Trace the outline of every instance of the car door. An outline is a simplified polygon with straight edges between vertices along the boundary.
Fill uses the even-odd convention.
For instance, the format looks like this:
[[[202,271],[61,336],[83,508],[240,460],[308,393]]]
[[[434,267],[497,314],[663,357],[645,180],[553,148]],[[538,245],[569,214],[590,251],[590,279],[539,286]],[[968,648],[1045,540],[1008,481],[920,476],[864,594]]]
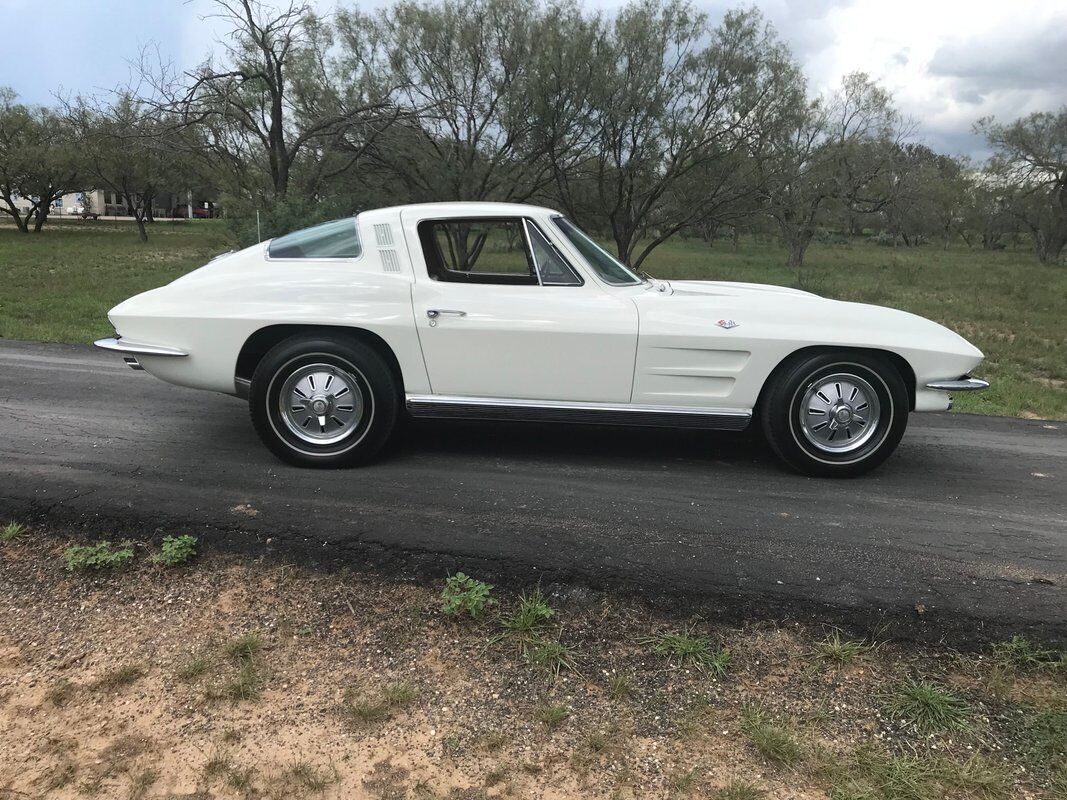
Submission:
[[[632,386],[638,329],[637,309],[629,298],[615,296],[581,275],[533,220],[521,217],[473,217],[464,219],[424,219],[405,226],[417,278],[412,288],[413,311],[431,388],[435,395],[556,401],[629,403]]]

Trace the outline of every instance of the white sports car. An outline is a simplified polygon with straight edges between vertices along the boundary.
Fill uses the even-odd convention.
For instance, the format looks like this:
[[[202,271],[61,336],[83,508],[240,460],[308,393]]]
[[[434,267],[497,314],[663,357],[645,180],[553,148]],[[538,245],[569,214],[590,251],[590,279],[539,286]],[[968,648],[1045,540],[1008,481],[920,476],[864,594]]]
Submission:
[[[921,317],[888,308],[829,300],[800,290],[741,283],[655,280],[632,272],[564,216],[547,208],[499,203],[446,203],[385,208],[313,227],[223,256],[163,287],[142,293],[114,307],[109,316],[118,334],[95,345],[125,354],[127,363],[172,383],[247,397],[253,424],[268,448],[285,461],[306,466],[337,467],[365,463],[383,448],[404,410],[413,417],[536,421],[740,430],[757,421],[772,448],[786,464],[806,474],[852,476],[877,466],[897,447],[911,411],[948,410],[951,392],[981,389],[988,384],[968,376],[984,356],[956,333]]]

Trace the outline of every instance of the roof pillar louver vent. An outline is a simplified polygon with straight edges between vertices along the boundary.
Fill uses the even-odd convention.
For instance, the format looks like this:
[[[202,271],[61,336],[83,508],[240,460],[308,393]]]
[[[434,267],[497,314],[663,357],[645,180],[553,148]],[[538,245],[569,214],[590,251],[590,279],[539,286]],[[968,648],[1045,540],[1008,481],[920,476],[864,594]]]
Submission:
[[[384,272],[397,273],[401,272],[400,264],[395,250],[391,249],[380,249],[380,254]]]
[[[394,243],[390,225],[386,224],[374,224],[374,229],[377,245],[380,247],[392,247]]]

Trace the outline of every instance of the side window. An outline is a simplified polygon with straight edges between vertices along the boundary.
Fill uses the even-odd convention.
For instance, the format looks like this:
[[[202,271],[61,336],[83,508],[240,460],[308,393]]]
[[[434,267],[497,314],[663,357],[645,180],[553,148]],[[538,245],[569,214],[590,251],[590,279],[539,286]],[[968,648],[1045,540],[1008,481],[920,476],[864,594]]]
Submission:
[[[576,286],[582,284],[582,280],[554,246],[544,235],[534,223],[527,222],[526,226],[536,267],[540,275],[542,284],[546,286]]]
[[[419,227],[420,236],[430,275],[435,280],[459,282],[534,285],[538,283],[534,266],[525,238],[523,221],[519,219],[454,219],[422,222]]]
[[[272,240],[268,246],[268,257],[278,259],[308,259],[339,258],[352,259],[360,257],[362,250],[355,218],[351,217],[322,224],[286,235]]]

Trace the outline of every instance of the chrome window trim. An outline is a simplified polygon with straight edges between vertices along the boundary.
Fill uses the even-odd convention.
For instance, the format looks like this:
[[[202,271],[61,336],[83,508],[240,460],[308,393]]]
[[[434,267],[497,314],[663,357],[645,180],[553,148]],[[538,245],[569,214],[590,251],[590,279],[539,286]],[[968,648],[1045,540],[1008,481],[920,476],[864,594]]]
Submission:
[[[487,216],[471,215],[469,216],[437,217],[428,217],[417,220],[416,227],[419,232],[420,244],[429,279],[437,282],[469,284],[519,286],[541,286],[541,279],[532,250],[526,229],[527,217],[521,215],[513,216]],[[474,281],[446,279],[443,281],[435,276],[430,270],[430,264],[422,242],[421,227],[425,224],[433,225],[458,222],[475,222],[489,222],[518,223],[521,227],[528,260],[533,269],[530,275],[516,273],[482,272],[475,274],[492,278],[504,278],[515,276],[524,278],[535,277],[537,284],[487,281]],[[447,274],[463,275],[472,274],[450,268],[444,263],[439,245],[435,242],[443,271]]]
[[[585,284],[584,279],[554,243],[537,224],[534,220],[528,217],[523,217],[524,233],[526,241],[538,278],[539,286],[546,287],[579,287]],[[531,228],[535,229],[542,238],[566,266],[578,283],[545,283],[541,275],[541,267],[537,260],[536,253],[532,245],[532,237],[530,233]]]

